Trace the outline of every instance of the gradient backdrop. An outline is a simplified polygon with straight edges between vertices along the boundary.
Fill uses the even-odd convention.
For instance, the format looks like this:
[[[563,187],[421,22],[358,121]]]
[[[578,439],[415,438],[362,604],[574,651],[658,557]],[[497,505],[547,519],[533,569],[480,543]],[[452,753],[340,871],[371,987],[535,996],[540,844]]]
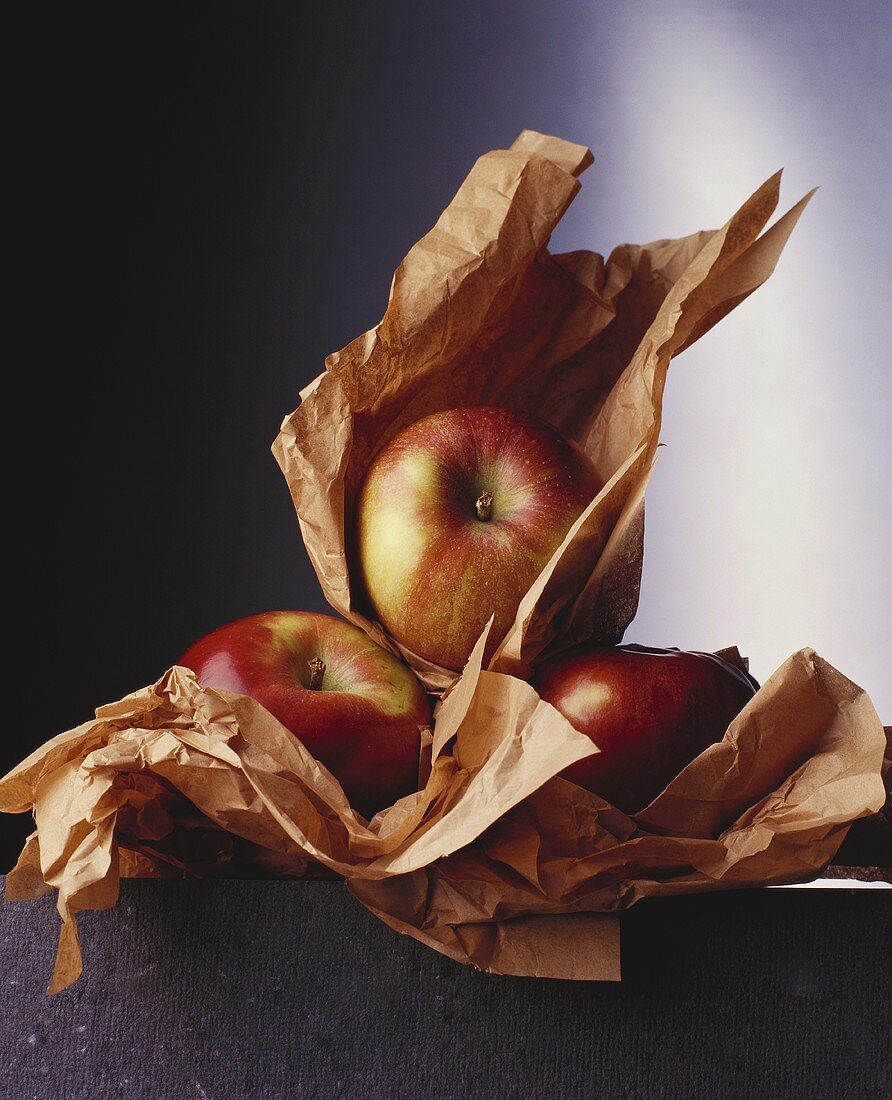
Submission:
[[[22,70],[15,165],[22,184],[13,219],[25,234],[17,299],[26,320],[25,401],[6,406],[34,442],[12,462],[19,570],[11,585],[28,598],[21,617],[24,657],[9,667],[7,696],[16,708],[0,747],[3,770],[51,735],[88,718],[93,707],[154,680],[198,635],[234,617],[280,606],[323,609],[282,478],[268,450],[279,423],[325,356],[380,319],[394,266],[438,216],[479,152],[506,145],[526,126],[591,145],[598,161],[553,241],[556,249],[611,247],[718,226],[768,174],[785,165],[784,207],[820,185],[771,282],[672,365],[660,463],[650,487],[642,605],[628,640],[709,649],[737,643],[763,678],[797,648],[810,644],[870,691],[885,722],[892,722],[889,427],[892,417],[890,370],[890,16],[886,3],[733,3],[729,0],[562,4],[515,2],[345,3],[331,5],[199,3],[169,7],[96,3],[50,18],[42,8],[17,41]],[[3,819],[3,859],[9,865],[29,822]]]

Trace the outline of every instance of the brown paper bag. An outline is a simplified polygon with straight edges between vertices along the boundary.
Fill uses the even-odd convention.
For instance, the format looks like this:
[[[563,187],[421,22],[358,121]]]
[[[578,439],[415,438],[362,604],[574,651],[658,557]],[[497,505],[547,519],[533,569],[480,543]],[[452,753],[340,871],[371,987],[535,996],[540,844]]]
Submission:
[[[424,415],[450,407],[494,403],[539,416],[582,445],[606,486],[576,523],[522,601],[490,667],[523,675],[531,662],[583,640],[618,641],[637,609],[642,557],[643,497],[658,441],[664,383],[670,359],[702,335],[769,277],[809,195],[759,238],[778,201],[779,174],[766,181],[720,230],[642,246],[619,245],[606,262],[597,254],[582,251],[554,257],[546,248],[551,233],[580,187],[576,176],[593,162],[589,150],[555,138],[524,131],[511,148],[483,155],[435,226],[410,252],[395,273],[388,309],[378,326],[326,360],[326,372],[307,387],[297,410],[285,420],[273,449],[288,482],[306,546],[328,603],[383,644],[403,654],[430,690],[442,691],[458,674],[407,651],[375,621],[351,578],[350,551],[355,500],[369,461],[396,433]]]

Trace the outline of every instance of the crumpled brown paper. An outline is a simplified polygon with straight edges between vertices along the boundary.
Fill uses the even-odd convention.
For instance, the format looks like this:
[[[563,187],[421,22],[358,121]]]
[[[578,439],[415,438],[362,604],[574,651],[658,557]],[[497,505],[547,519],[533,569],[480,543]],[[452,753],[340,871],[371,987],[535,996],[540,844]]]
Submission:
[[[96,711],[96,719],[50,741],[0,781],[0,812],[34,812],[37,828],[7,882],[7,898],[32,897],[55,886],[63,925],[51,992],[71,983],[82,968],[74,914],[81,910],[107,908],[117,901],[122,848],[128,851],[124,873],[144,875],[167,871],[203,875],[222,861],[239,873],[305,875],[311,861],[339,875],[374,878],[409,873],[467,845],[505,812],[570,763],[593,753],[595,747],[522,681],[480,669],[486,631],[468,662],[467,676],[437,707],[435,734],[427,747],[424,786],[367,822],[352,811],[339,784],[279,722],[251,698],[201,688],[190,671],[175,666],[158,683]]]
[[[394,928],[459,961],[499,973],[600,980],[620,977],[610,914],[650,897],[809,880],[830,862],[853,820],[878,811],[887,797],[881,775],[887,736],[867,695],[809,648],[794,655],[770,678],[731,725],[722,741],[704,751],[641,813],[632,818],[574,784],[556,777],[506,814],[467,848],[410,875],[382,881],[351,880],[348,887],[370,910]],[[558,914],[574,914],[574,923],[561,924]]]
[[[718,744],[706,750],[635,819],[557,776],[568,764],[596,750],[523,680],[481,668],[485,632],[463,675],[437,707],[424,787],[366,822],[351,810],[337,781],[270,714],[250,698],[200,688],[190,671],[174,667],[156,684],[97,711],[96,719],[50,741],[0,781],[0,811],[34,812],[37,827],[7,881],[6,900],[34,897],[56,887],[63,925],[50,992],[68,986],[82,971],[75,913],[114,905],[121,876],[305,875],[313,865],[344,876],[355,896],[383,921],[458,960],[498,973],[609,980],[619,979],[618,911],[645,897],[810,878],[829,861],[853,820],[881,808],[884,731],[866,695],[808,649],[794,656],[755,696]]]
[[[381,643],[403,654],[430,690],[442,691],[458,674],[418,657],[386,634],[352,582],[350,570],[353,506],[370,459],[400,430],[424,415],[450,407],[497,403],[542,418],[579,443],[592,459],[605,487],[579,519],[520,604],[513,625],[490,667],[523,675],[532,661],[587,639],[616,643],[637,609],[643,546],[643,495],[658,443],[663,389],[670,358],[695,341],[767,279],[810,196],[804,198],[759,238],[778,201],[780,174],[770,177],[719,231],[641,246],[619,245],[607,259],[587,251],[551,256],[546,247],[553,230],[580,187],[576,176],[593,162],[588,149],[526,130],[510,148],[482,156],[432,230],[409,252],[394,276],[389,305],[381,323],[326,361],[326,371],[303,391],[301,405],[284,422],[273,449],[287,479],[308,552],[328,602]]]
[[[810,651],[796,655],[759,692],[719,744],[703,753],[635,820],[557,776],[568,764],[596,750],[521,678],[530,663],[580,639],[618,640],[636,608],[641,564],[642,500],[658,437],[667,363],[767,278],[807,199],[758,237],[777,202],[778,178],[773,176],[719,231],[643,246],[619,246],[606,262],[591,252],[551,257],[544,245],[578,187],[575,175],[592,161],[587,149],[526,132],[511,149],[483,156],[433,231],[411,251],[396,275],[390,304],[381,325],[329,360],[274,446],[290,485],[311,559],[330,603],[393,648],[355,600],[348,569],[352,503],[369,458],[401,427],[430,412],[455,404],[500,403],[544,417],[585,447],[606,483],[525,598],[489,669],[482,669],[485,632],[461,676],[406,655],[432,689],[445,690],[423,752],[422,789],[366,822],[351,810],[336,780],[264,709],[248,698],[200,688],[189,670],[172,668],[158,683],[98,711],[95,720],[50,741],[0,782],[0,811],[35,813],[37,828],[7,882],[7,898],[32,897],[56,887],[63,925],[51,990],[61,989],[81,972],[75,913],[114,904],[121,875],[340,873],[360,900],[389,924],[460,960],[498,972],[581,978],[618,978],[617,911],[646,896],[809,877],[829,860],[851,821],[882,805],[883,731],[866,695]]]

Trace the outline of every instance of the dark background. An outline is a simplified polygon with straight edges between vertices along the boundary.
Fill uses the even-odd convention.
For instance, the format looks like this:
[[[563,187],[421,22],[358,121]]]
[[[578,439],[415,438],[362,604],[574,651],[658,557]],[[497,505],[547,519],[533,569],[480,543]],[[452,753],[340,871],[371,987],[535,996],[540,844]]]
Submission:
[[[21,91],[18,225],[24,236],[18,292],[27,321],[24,378],[23,412],[31,445],[15,467],[25,475],[16,543],[21,577],[31,577],[22,620],[31,657],[10,678],[28,706],[0,741],[0,774],[52,735],[90,718],[95,707],[153,681],[201,634],[240,615],[278,608],[326,609],[302,545],[287,487],[269,450],[280,423],[328,354],[377,322],[385,307],[392,272],[410,246],[432,225],[481,151],[508,145],[523,127],[555,130],[561,65],[542,66],[548,26],[536,40],[528,33],[537,5],[386,3],[336,3],[314,13],[305,3],[192,3],[181,5],[89,4],[47,15],[20,36],[26,83]],[[31,820],[1,817],[0,870],[11,866]]]

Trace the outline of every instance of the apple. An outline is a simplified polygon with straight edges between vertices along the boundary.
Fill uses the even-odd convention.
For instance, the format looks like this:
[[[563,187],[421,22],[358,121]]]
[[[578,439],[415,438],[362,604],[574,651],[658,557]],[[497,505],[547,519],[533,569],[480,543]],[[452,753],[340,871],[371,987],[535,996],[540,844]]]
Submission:
[[[489,618],[495,616],[485,656],[486,661],[508,632],[523,597],[576,520],[603,486],[586,454],[549,425],[501,407],[481,406],[442,411],[415,422],[387,443],[370,464],[358,497],[356,547],[362,582],[374,612],[391,636],[415,654],[452,670],[461,670]]]
[[[681,770],[711,744],[721,740],[729,724],[758,689],[758,684],[744,671],[711,653],[649,648],[635,645],[604,648],[583,645],[543,663],[535,672],[533,683],[541,697],[553,705],[577,730],[591,738],[601,751],[571,765],[562,773],[565,778],[597,794],[630,815],[641,811],[655,799]]]
[[[431,703],[412,670],[353,625],[328,615],[291,611],[277,611],[246,617],[215,630],[192,645],[177,663],[192,670],[201,686],[248,695],[265,707],[337,778],[353,808],[367,817],[417,789],[421,729],[431,722]]]

